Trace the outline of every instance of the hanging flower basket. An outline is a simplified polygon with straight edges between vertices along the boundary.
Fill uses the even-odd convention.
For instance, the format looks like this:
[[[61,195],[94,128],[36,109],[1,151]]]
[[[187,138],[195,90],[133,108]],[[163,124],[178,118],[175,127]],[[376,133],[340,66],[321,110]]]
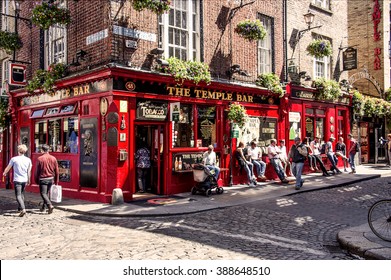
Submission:
[[[267,88],[275,94],[279,96],[279,97],[283,97],[284,96],[284,92],[282,87],[280,81],[279,77],[274,73],[265,73],[260,75],[259,75],[255,83],[259,86]]]
[[[167,0],[132,0],[132,4],[133,8],[137,11],[141,11],[145,9],[148,9],[152,11],[157,14],[162,14],[170,10],[170,7],[171,1]]]
[[[32,11],[32,17],[31,19],[34,24],[42,29],[47,30],[52,26],[56,24],[65,25],[69,24],[71,22],[70,11],[64,8],[59,8],[56,4],[52,3],[48,3],[44,2],[44,3],[35,6]]]
[[[312,86],[316,88],[318,91],[316,97],[316,99],[321,100],[325,100],[334,101],[341,97],[342,96],[342,92],[340,86],[338,82],[334,80],[329,80],[321,77],[314,80]]]
[[[22,47],[22,43],[20,38],[17,34],[5,31],[0,31],[0,48],[6,51],[8,55],[12,53],[12,51],[20,49]]]
[[[315,40],[314,40],[308,45],[306,49],[309,55],[319,58],[321,58],[327,56],[331,56],[332,54],[332,48],[331,43],[327,40],[317,39]]]
[[[66,70],[66,66],[61,63],[57,64],[53,64],[49,66],[48,70],[44,70],[40,69],[36,71],[32,79],[27,83],[26,89],[30,94],[39,89],[40,89],[44,92],[50,95],[53,95],[55,91],[55,82],[64,76]]]
[[[246,110],[243,105],[240,104],[236,102],[231,104],[230,105],[228,109],[228,113],[227,117],[229,121],[236,124],[242,129],[245,124],[246,120],[248,117]]]
[[[242,37],[250,41],[259,40],[263,40],[265,37],[267,33],[260,20],[256,19],[258,20],[246,20],[240,21],[237,25],[234,31]]]
[[[0,127],[3,128],[7,127],[9,125],[11,117],[9,105],[8,98],[4,97],[2,98],[0,98]]]

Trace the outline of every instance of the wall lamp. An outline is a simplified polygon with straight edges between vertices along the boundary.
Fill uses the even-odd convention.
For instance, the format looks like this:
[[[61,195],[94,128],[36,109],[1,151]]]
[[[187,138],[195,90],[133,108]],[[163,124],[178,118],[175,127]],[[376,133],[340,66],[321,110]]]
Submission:
[[[298,32],[294,42],[294,47],[298,43],[305,33],[313,29],[319,28],[323,26],[321,25],[311,27],[311,25],[314,21],[315,16],[309,9],[307,13],[303,15],[304,17],[305,23],[307,24],[307,28],[299,31]]]
[[[299,72],[299,75],[300,79],[304,79],[305,81],[309,81],[311,80],[311,76],[307,75],[307,72],[306,71],[303,71]]]
[[[158,59],[156,60],[159,65],[163,68],[165,68],[169,66],[169,65],[168,61],[162,59]]]
[[[76,52],[76,60],[74,57],[71,64],[69,65],[72,66],[76,66],[76,67],[81,65],[80,61],[85,61],[86,59],[87,52],[81,49],[80,50]]]
[[[236,73],[242,76],[250,77],[251,75],[248,74],[246,70],[241,70],[241,66],[237,64],[234,65],[232,65],[226,72],[226,74],[230,80],[235,73]]]

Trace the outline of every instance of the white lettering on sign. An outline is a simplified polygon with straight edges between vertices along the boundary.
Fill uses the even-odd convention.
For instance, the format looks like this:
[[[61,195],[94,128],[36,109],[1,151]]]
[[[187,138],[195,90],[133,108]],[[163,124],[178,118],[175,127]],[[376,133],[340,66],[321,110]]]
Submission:
[[[138,39],[142,39],[147,41],[156,42],[157,37],[156,34],[149,33],[134,29],[125,28],[120,26],[113,25],[113,33],[117,35],[121,35],[127,37],[135,38]]]
[[[104,29],[106,30],[103,30],[93,34],[86,37],[86,45],[89,45],[96,42],[108,37],[108,29]]]

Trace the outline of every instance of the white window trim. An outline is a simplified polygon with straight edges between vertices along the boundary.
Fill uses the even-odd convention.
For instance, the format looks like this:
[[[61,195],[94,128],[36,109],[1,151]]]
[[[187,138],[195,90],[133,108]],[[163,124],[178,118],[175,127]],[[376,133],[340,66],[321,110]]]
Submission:
[[[320,7],[324,9],[330,9],[330,0],[313,0],[312,3],[314,5]],[[317,3],[320,2],[322,3]]]
[[[325,76],[322,78],[329,79],[330,77],[330,57],[323,57],[322,60],[314,57],[313,62],[313,79],[320,78],[319,76],[316,76],[316,71],[317,61],[322,61],[323,59],[324,66],[324,70]]]
[[[10,25],[10,20],[11,18],[6,16],[2,16],[2,30],[5,31],[10,31],[11,26]],[[2,0],[2,13],[5,14],[9,15],[10,13],[10,0]]]
[[[200,15],[198,12],[196,19],[197,21],[194,25],[192,21],[193,19],[193,1],[185,1],[186,5],[187,21],[187,40],[188,44],[186,47],[187,60],[193,60],[200,61],[200,44],[199,40],[195,43],[197,44],[195,51],[196,51],[196,57],[194,57],[193,52],[194,51],[193,46],[194,45],[193,41],[193,37],[194,31],[199,39],[199,30]],[[162,17],[163,32],[162,37],[163,56],[168,57],[169,51],[169,12],[161,15]],[[196,6],[199,7],[199,0],[193,0],[196,1]],[[197,30],[192,29],[193,26],[196,26]],[[175,4],[172,1],[171,6]]]
[[[6,83],[10,82],[9,81],[9,64],[10,60],[11,59],[7,58],[1,61],[2,65],[1,81],[1,85],[0,90],[1,90],[0,95],[6,95],[6,93],[4,94],[5,91],[4,90],[6,87]]]
[[[273,19],[269,17],[260,14],[259,18],[262,22],[263,17],[267,18],[267,19],[269,23],[269,29],[265,28],[267,32],[267,38],[263,39],[269,40],[269,44],[267,47],[269,48],[262,47],[261,44],[261,39],[258,43],[258,74],[269,73],[273,71],[272,65],[273,61],[273,55],[272,46],[273,42],[272,33],[273,35],[272,25]],[[269,63],[268,67],[269,69],[264,72],[261,71],[261,59],[260,55],[262,50],[264,51],[268,51],[269,53]]]

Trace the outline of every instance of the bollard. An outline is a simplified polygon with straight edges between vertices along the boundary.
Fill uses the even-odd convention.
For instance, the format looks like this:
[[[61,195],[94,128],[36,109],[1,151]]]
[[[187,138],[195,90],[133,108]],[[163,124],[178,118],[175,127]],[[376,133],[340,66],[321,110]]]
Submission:
[[[122,194],[122,189],[118,188],[115,188],[112,193],[112,199],[111,204],[114,205],[119,205],[124,203],[123,192]]]

